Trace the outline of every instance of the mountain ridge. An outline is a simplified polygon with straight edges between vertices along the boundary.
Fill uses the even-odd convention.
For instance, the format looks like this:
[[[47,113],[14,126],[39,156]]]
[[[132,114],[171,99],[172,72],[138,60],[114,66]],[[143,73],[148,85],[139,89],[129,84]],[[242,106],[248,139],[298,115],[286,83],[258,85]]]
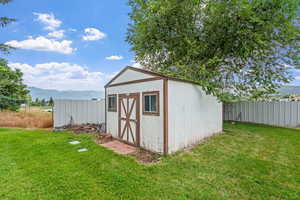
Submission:
[[[95,98],[103,98],[104,96],[103,91],[91,90],[63,90],[47,89],[43,89],[35,87],[28,87],[28,89],[33,100],[37,99],[36,98],[40,99],[44,99],[48,100],[51,96],[54,99],[70,99],[87,100]]]
[[[300,86],[286,86],[288,85],[284,86],[279,89],[278,90],[278,91],[280,95],[284,95],[293,94],[300,95]]]
[[[29,90],[33,100],[37,98],[42,99],[50,99],[51,96],[54,99],[70,99],[87,100],[95,98],[103,98],[104,96],[104,92],[99,90],[100,91],[94,90],[63,90],[47,89],[43,89],[35,87],[28,87]],[[292,94],[300,95],[300,86],[284,86],[278,90],[279,95],[283,95]]]

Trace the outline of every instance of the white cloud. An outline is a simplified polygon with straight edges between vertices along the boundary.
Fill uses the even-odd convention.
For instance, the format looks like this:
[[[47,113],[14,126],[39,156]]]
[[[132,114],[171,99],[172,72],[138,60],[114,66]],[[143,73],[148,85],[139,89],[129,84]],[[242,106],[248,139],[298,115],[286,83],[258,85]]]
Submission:
[[[44,24],[45,25],[45,29],[48,30],[53,31],[58,28],[59,28],[62,23],[63,22],[55,18],[55,17],[51,12],[50,14],[46,13],[32,13],[37,16],[37,19],[36,20]]]
[[[143,68],[143,66],[139,63],[134,63],[132,66],[136,68]]]
[[[16,48],[24,49],[28,49],[40,51],[49,51],[66,54],[70,54],[76,50],[77,49],[75,49],[71,47],[72,41],[68,40],[59,41],[51,39],[46,38],[42,36],[38,36],[40,37],[32,38],[30,37],[29,39],[21,41],[18,41],[14,40],[6,42],[5,44]]]
[[[55,38],[60,39],[64,37],[64,32],[66,31],[62,30],[56,30],[58,31],[54,31],[47,34],[49,35],[47,36]]]
[[[110,56],[105,58],[108,60],[119,60],[123,59],[123,56]]]
[[[295,78],[296,80],[300,80],[300,76],[296,76]]]
[[[52,31],[48,33],[48,37],[57,38],[55,39],[60,39],[64,37],[65,31],[66,30],[58,30],[62,23],[63,22],[55,18],[55,17],[51,12],[50,14],[46,13],[32,13],[37,16],[36,22],[37,20],[45,25],[44,29],[50,31]]]
[[[103,86],[110,80],[111,75],[100,72],[91,72],[86,68],[82,66],[76,64],[68,63],[63,63],[51,62],[47,63],[37,64],[33,66],[31,65],[19,63],[9,63],[9,66],[13,69],[19,69],[23,72],[24,76],[23,76],[25,84],[30,86],[48,89],[67,90],[103,90]]]
[[[86,35],[82,37],[84,39],[82,40],[88,41],[99,40],[104,38],[105,36],[106,38],[106,34],[95,28],[87,28],[83,31],[85,31]]]
[[[132,66],[132,67],[139,68],[143,68],[143,66],[139,63],[134,60],[131,60]]]

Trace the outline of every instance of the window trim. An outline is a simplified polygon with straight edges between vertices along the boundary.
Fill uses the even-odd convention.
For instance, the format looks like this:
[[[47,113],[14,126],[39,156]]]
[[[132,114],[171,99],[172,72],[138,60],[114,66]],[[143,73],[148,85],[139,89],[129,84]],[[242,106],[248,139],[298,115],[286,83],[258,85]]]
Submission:
[[[110,94],[107,96],[107,100],[108,104],[107,102],[107,108],[108,112],[117,112],[117,105],[118,107],[117,98],[117,94]],[[114,109],[110,108],[109,107],[109,97],[115,97],[116,99],[115,103],[116,105]]]
[[[142,105],[143,115],[149,115],[156,116],[160,116],[160,92],[158,91],[152,91],[148,92],[143,92],[142,95]],[[145,111],[145,96],[148,95],[156,95],[157,97],[156,105],[157,111],[155,112],[149,112]]]

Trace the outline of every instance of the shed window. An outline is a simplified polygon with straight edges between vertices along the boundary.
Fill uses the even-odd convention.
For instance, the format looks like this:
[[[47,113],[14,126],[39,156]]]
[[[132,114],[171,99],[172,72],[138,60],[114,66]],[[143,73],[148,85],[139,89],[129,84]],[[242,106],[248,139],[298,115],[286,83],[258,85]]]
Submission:
[[[108,111],[116,112],[117,110],[117,96],[115,95],[109,95],[108,98]]]
[[[157,91],[153,92],[144,92],[143,95],[143,114],[146,115],[159,115],[159,92]]]

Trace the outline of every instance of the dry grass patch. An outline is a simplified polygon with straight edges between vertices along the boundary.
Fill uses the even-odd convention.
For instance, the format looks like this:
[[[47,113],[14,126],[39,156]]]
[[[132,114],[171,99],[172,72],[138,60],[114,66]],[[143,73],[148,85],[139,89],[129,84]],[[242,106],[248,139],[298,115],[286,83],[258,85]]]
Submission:
[[[0,127],[10,127],[31,128],[51,128],[53,125],[52,119],[52,115],[51,113],[37,112],[27,112],[23,111],[17,112],[5,111],[1,111],[0,114]]]

